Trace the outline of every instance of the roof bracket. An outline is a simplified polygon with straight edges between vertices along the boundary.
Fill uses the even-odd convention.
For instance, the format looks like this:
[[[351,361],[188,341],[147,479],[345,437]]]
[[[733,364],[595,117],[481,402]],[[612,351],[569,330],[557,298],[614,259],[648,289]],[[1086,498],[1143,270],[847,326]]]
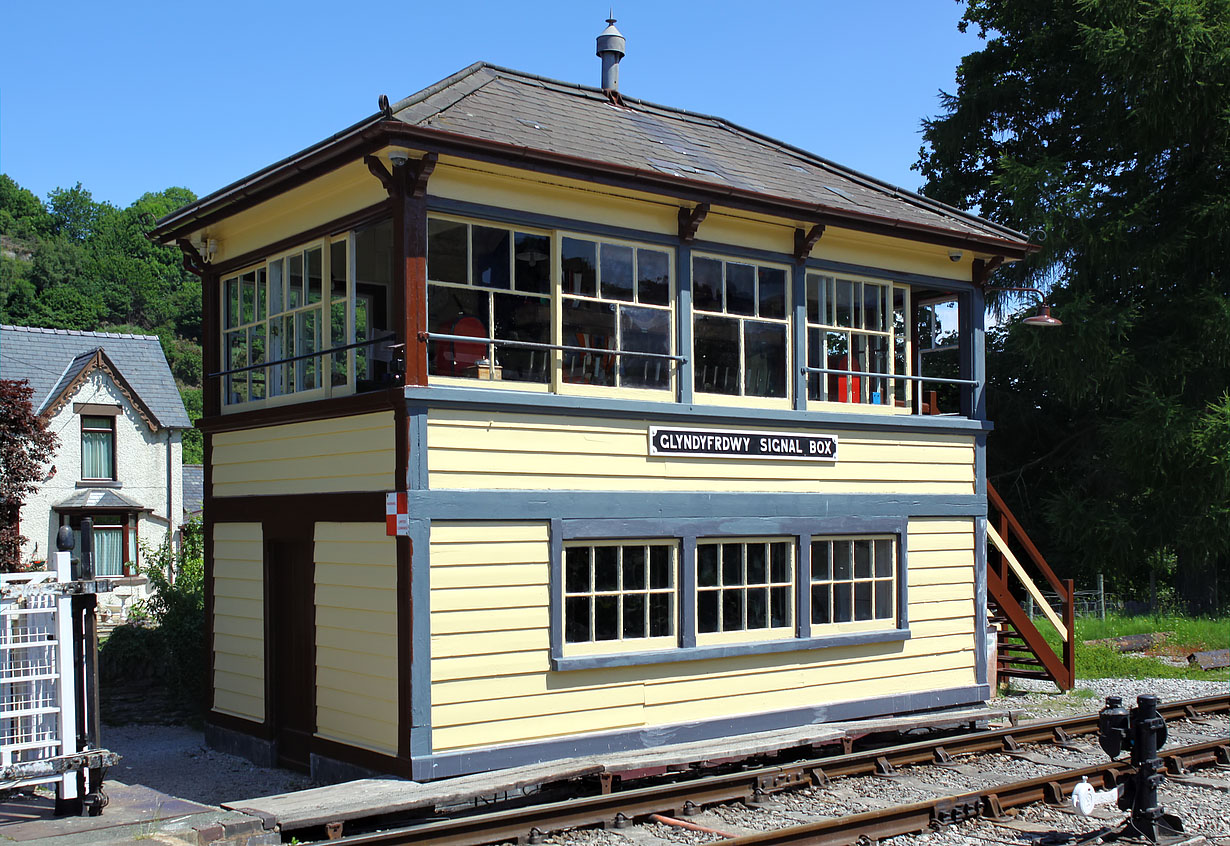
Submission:
[[[986,284],[991,273],[1004,262],[1005,258],[1003,255],[996,255],[989,260],[977,259],[973,260],[973,280],[975,284],[982,285]]]
[[[183,269],[199,277],[203,277],[208,270],[209,263],[203,259],[196,247],[186,238],[180,238],[175,241],[183,254]]]
[[[678,213],[679,227],[679,237],[682,242],[689,243],[694,240],[699,227],[706,217],[710,209],[710,204],[706,202],[698,203],[693,209],[680,208]]]
[[[416,162],[409,162],[400,169],[407,171],[405,178],[406,193],[412,198],[419,198],[425,195],[428,182],[438,160],[438,153],[429,152]]]
[[[798,263],[805,261],[810,254],[815,245],[822,237],[826,229],[825,224],[815,224],[806,232],[800,228],[795,228],[794,239],[794,257]]]
[[[364,156],[363,160],[370,172],[379,180],[386,191],[391,194],[393,191],[393,180],[392,176],[379,158],[370,154]]]

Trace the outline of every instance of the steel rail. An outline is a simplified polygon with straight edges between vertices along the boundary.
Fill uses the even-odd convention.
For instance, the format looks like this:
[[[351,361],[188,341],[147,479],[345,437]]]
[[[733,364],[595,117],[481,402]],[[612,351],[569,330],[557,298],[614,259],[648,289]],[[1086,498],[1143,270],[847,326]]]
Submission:
[[[981,817],[1001,817],[1004,810],[1043,802],[1059,804],[1086,778],[1092,781],[1100,776],[1104,788],[1113,787],[1116,776],[1132,769],[1126,760],[1116,760],[1102,764],[1050,774],[946,797],[734,838],[723,842],[732,846],[789,846],[805,843],[809,846],[847,846],[863,837],[873,840],[926,831],[934,824],[948,824]],[[1217,739],[1158,752],[1162,760],[1181,758],[1186,766],[1215,764],[1230,748],[1230,740]]]
[[[1021,724],[1012,727],[826,757],[591,796],[578,797],[540,805],[429,822],[393,830],[348,836],[332,841],[340,846],[386,846],[411,842],[419,846],[465,846],[522,840],[535,831],[544,833],[561,829],[616,824],[655,814],[677,815],[690,805],[698,807],[747,800],[785,790],[805,787],[836,777],[872,774],[901,766],[939,761],[951,755],[1009,751],[1021,744],[1043,742],[1062,743],[1072,737],[1097,732],[1098,714],[1094,713],[1073,717]],[[1230,711],[1230,694],[1168,703],[1157,708],[1166,720],[1199,717],[1206,714]],[[1115,766],[1109,762],[1104,766],[1088,768],[1082,774],[1107,772]],[[1165,751],[1165,757],[1192,754],[1181,749]],[[953,801],[953,797],[943,797],[931,805]],[[1206,746],[1226,745],[1226,741],[1215,741]]]

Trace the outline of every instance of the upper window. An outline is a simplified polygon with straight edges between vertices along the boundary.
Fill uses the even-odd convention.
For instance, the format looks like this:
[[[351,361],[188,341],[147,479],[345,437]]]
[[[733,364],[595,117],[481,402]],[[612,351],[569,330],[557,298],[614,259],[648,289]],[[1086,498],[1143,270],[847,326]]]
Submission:
[[[694,380],[697,391],[738,396],[781,398],[787,397],[788,335],[787,273],[784,268],[695,256],[692,265],[693,347]]]
[[[389,323],[391,284],[391,223],[384,221],[353,234],[299,247],[222,281],[222,347],[225,360],[224,402],[228,406],[264,405],[292,395],[314,397],[351,391],[357,383],[378,381],[388,373],[390,359],[385,328]],[[358,350],[339,348],[370,338],[378,342]],[[357,254],[352,267],[352,243]]]
[[[671,387],[671,360],[652,357],[671,355],[673,334],[670,254],[662,250],[565,236],[561,241],[563,345],[595,350],[612,350],[653,354],[649,356],[605,355],[601,352],[564,351],[562,376],[565,382],[637,388],[664,389]]]
[[[552,355],[543,345],[551,344],[551,296],[552,243],[550,235],[435,218],[428,220],[428,323],[431,332],[452,337],[433,341],[429,347],[429,373],[440,376],[463,376],[531,382],[548,382]]]
[[[116,417],[110,416],[81,415],[81,444],[82,466],[81,479],[86,480],[116,480]]]
[[[889,283],[853,280],[810,273],[806,277],[807,305],[807,346],[809,367],[827,370],[823,373],[808,373],[808,399],[877,405],[905,405],[909,393],[906,380],[888,378],[894,374],[907,374],[907,288]]]

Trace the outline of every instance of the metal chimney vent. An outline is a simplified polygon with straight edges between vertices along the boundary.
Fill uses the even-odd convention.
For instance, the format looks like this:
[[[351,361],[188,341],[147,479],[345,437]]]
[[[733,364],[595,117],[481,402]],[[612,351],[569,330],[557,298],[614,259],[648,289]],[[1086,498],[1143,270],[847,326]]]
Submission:
[[[626,42],[624,37],[615,26],[616,20],[612,17],[607,19],[608,26],[597,38],[597,55],[602,61],[601,89],[608,91],[618,91],[618,70],[619,62],[625,54],[625,48]]]

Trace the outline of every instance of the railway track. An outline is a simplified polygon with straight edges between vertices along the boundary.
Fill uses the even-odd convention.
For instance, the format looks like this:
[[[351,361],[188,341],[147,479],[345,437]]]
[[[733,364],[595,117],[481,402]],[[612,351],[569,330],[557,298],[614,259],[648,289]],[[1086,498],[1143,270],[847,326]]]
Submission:
[[[587,827],[622,828],[652,818],[687,818],[706,808],[737,803],[754,808],[769,805],[790,792],[823,788],[838,780],[870,775],[920,786],[914,777],[902,777],[902,769],[930,765],[968,771],[980,761],[969,757],[999,753],[1055,769],[1059,761],[1040,756],[1038,747],[1066,750],[1070,758],[1079,747],[1089,748],[1088,736],[1097,732],[1098,714],[1083,715],[766,767],[486,813],[423,822],[400,828],[334,839],[336,846],[480,846],[491,843],[535,843],[548,833]],[[850,844],[916,832],[975,818],[1001,818],[1010,810],[1041,802],[1060,804],[1084,778],[1101,788],[1129,769],[1127,762],[1105,760],[1100,763],[1069,768],[1021,780],[971,786],[967,791],[936,786],[934,798],[804,823],[726,840],[731,846],[769,846],[777,844]],[[1198,738],[1160,752],[1170,770],[1177,773],[1204,766],[1230,767],[1230,738],[1223,729],[1217,736]],[[1165,704],[1158,709],[1168,723],[1184,720],[1199,722],[1211,716],[1230,712],[1230,694]]]

